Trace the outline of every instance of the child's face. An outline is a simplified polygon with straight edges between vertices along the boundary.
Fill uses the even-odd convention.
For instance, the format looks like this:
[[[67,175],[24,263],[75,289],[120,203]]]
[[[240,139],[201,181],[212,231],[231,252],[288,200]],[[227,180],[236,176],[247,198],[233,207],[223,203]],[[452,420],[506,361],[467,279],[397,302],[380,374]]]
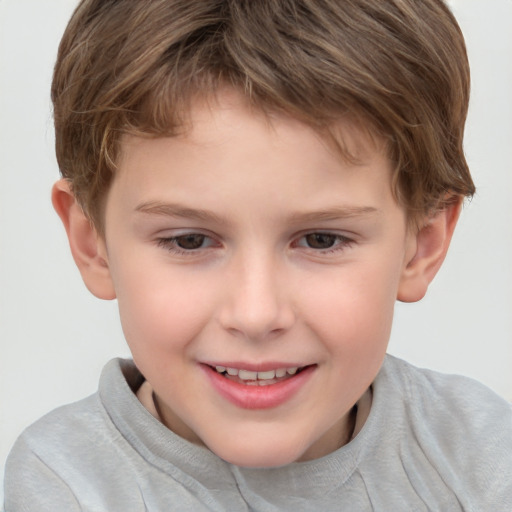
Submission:
[[[394,306],[403,272],[414,249],[414,238],[407,230],[406,216],[391,194],[391,167],[385,155],[348,124],[341,125],[350,146],[363,162],[358,166],[347,163],[311,129],[294,120],[274,115],[272,122],[249,108],[236,94],[223,94],[215,105],[197,104],[192,113],[193,128],[183,137],[155,139],[125,138],[119,169],[108,195],[105,214],[106,257],[118,300],[123,329],[137,365],[152,386],[164,422],[177,433],[193,442],[202,443],[227,461],[246,466],[273,466],[322,456],[339,447],[351,433],[350,409],[367,389],[381,367],[390,333]],[[243,370],[238,376],[224,376],[215,367]],[[256,371],[263,372],[259,381],[254,381]]]

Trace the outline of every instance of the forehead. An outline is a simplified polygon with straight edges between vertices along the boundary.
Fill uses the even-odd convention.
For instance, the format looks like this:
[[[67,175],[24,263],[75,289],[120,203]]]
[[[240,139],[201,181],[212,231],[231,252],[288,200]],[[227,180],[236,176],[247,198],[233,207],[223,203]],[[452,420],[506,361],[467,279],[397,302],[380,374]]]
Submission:
[[[343,118],[328,127],[316,129],[286,114],[263,110],[253,105],[240,93],[227,88],[213,97],[196,99],[192,104],[181,132],[176,136],[148,138],[124,135],[121,146],[121,153],[114,182],[125,181],[130,174],[130,181],[138,181],[138,192],[163,187],[169,192],[187,179],[192,179],[197,191],[205,194],[204,199],[221,193],[220,187],[211,190],[212,182],[228,183],[231,189],[238,185],[242,190],[249,181],[254,187],[288,196],[290,186],[297,190],[299,186],[323,192],[329,186],[329,181],[344,173],[346,185],[356,179],[373,187],[373,179],[368,179],[368,172],[380,176],[387,189],[390,185],[390,166],[382,140],[375,137],[359,123]]]
[[[182,142],[207,148],[222,150],[222,145],[228,145],[237,138],[240,129],[244,129],[247,145],[257,147],[258,143],[257,133],[263,125],[274,137],[276,146],[316,139],[316,152],[328,151],[352,164],[364,164],[371,160],[375,154],[388,154],[388,148],[384,138],[380,136],[372,124],[348,115],[342,115],[334,122],[322,122],[312,123],[283,111],[279,111],[268,106],[257,103],[236,89],[229,87],[223,87],[210,95],[195,95],[179,117],[179,123],[170,131]],[[136,143],[137,136],[124,135],[121,140],[121,159],[126,153],[126,149]],[[307,144],[308,150],[312,149],[311,144]],[[162,134],[156,133],[153,137],[158,137]]]

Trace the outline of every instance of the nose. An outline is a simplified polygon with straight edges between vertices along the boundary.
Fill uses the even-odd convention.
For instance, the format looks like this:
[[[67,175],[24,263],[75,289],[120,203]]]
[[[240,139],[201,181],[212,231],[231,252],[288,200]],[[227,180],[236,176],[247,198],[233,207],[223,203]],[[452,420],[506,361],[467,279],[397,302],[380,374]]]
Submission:
[[[242,257],[232,265],[225,286],[225,296],[220,313],[220,322],[223,328],[235,335],[253,341],[258,341],[276,337],[290,329],[295,321],[295,314],[290,290],[288,272],[270,256],[254,255]]]

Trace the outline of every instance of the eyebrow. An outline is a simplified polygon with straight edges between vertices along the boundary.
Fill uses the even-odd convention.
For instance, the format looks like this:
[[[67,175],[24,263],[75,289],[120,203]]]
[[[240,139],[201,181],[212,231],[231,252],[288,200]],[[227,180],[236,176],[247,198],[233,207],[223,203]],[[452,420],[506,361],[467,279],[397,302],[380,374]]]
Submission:
[[[135,209],[135,211],[148,214],[181,218],[210,222],[222,223],[225,220],[214,213],[206,210],[186,207],[182,205],[171,203],[164,203],[155,201],[140,204]]]
[[[174,217],[216,223],[226,223],[225,219],[210,211],[202,209],[190,208],[179,204],[154,201],[140,204],[134,210],[146,214]],[[320,221],[337,220],[347,218],[364,217],[377,214],[381,211],[376,208],[368,206],[341,206],[316,211],[292,213],[289,218],[290,222],[299,224]]]
[[[316,211],[306,212],[300,212],[292,214],[291,221],[295,223],[305,223],[317,221],[322,221],[337,220],[347,218],[364,217],[380,213],[380,210],[374,207],[366,206],[340,206]]]

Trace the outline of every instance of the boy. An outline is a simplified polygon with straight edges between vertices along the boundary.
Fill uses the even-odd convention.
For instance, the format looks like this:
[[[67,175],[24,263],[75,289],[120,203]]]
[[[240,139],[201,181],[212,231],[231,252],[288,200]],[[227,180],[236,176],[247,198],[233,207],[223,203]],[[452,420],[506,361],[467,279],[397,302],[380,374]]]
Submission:
[[[89,290],[101,299],[118,299],[122,325],[134,361],[112,361],[104,368],[98,394],[52,413],[28,429],[13,448],[6,471],[6,510],[509,510],[512,503],[512,414],[509,405],[473,381],[423,371],[385,355],[395,300],[420,301],[445,257],[463,199],[475,191],[461,148],[470,82],[462,37],[451,14],[441,1],[195,1],[105,2],[86,0],[79,5],[61,42],[52,89],[61,180],[53,188],[53,203],[65,226],[76,263]]]

